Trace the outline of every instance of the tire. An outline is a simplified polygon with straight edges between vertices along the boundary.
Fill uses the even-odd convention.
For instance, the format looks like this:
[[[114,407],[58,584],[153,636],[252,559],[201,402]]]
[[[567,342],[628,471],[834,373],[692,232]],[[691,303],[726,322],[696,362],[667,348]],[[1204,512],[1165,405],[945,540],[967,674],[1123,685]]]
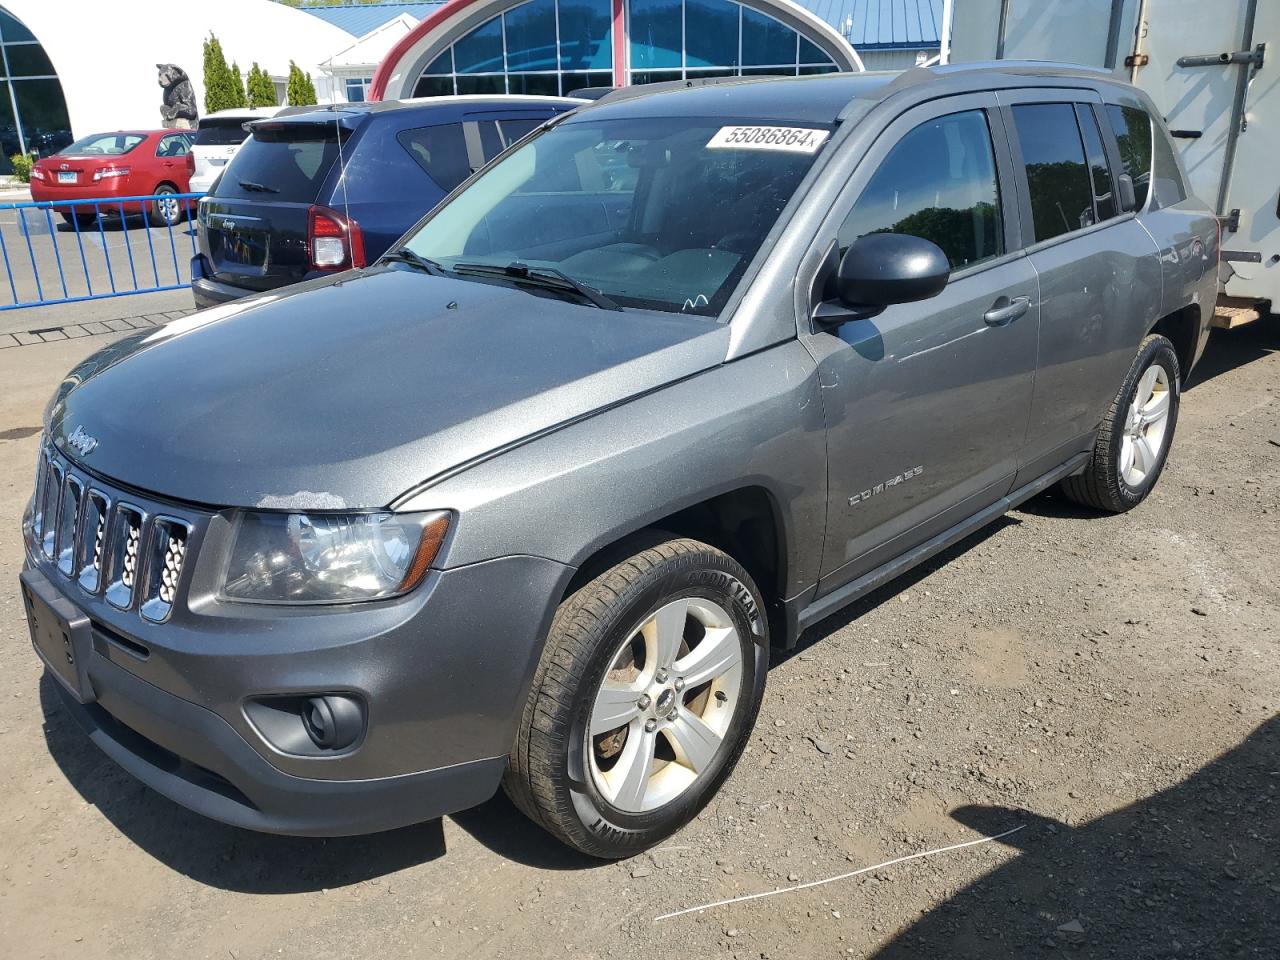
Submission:
[[[176,189],[169,185],[163,184],[155,189],[156,200],[151,201],[147,215],[150,225],[159,227],[164,226],[173,227],[182,222],[185,217],[185,212],[182,206],[182,201],[173,199],[160,199],[165,196],[177,194]]]
[[[1161,335],[1149,335],[1142,342],[1129,371],[1098,432],[1090,461],[1083,472],[1062,482],[1061,489],[1073,501],[1098,510],[1119,513],[1133,508],[1143,501],[1157,482],[1167,460],[1177,421],[1181,391],[1181,373],[1176,353],[1170,341]],[[1145,417],[1141,422],[1136,419],[1140,402]],[[1155,414],[1162,409],[1164,414],[1156,419]]]
[[[748,740],[763,696],[768,663],[768,625],[759,591],[746,571],[727,554],[693,539],[670,539],[637,553],[603,572],[565,600],[557,610],[526,703],[504,781],[505,792],[530,819],[576,850],[601,859],[626,858],[661,842],[693,819],[729,775]],[[664,661],[662,651],[674,649],[677,655]],[[664,681],[661,663],[672,664]],[[619,720],[617,729],[600,729]]]

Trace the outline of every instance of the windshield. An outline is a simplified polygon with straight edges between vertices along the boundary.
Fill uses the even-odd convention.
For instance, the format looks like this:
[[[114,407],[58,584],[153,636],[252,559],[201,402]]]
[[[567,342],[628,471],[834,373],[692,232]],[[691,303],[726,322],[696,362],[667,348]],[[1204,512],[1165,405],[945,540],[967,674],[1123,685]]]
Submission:
[[[89,136],[77,141],[59,152],[65,155],[122,155],[132,150],[146,138],[142,134],[114,133]]]
[[[561,124],[515,151],[475,180],[407,240],[410,250],[450,271],[476,264],[554,269],[605,294],[620,305],[717,316],[829,134],[827,129],[735,124],[722,118],[635,118],[592,121],[585,119]]]

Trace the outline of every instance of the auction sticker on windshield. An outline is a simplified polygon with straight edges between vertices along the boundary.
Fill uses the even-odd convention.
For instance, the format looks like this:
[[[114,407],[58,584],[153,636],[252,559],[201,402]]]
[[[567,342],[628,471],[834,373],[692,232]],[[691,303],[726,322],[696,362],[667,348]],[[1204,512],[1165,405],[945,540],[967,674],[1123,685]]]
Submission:
[[[778,151],[814,154],[829,136],[829,131],[821,129],[771,126],[727,126],[722,128],[706,143],[708,149],[741,149]]]

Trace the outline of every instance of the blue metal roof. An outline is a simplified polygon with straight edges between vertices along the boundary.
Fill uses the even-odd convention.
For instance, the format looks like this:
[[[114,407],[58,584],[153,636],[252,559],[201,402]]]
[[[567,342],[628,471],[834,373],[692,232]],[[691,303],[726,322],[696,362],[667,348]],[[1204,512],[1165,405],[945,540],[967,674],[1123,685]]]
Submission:
[[[405,12],[419,22],[443,5],[444,0],[427,0],[425,2],[372,3],[331,6],[304,6],[299,9],[330,23],[356,37],[362,37]]]
[[[939,46],[942,21],[942,0],[795,0],[799,4],[830,24],[857,49],[922,48]]]
[[[926,48],[939,46],[943,0],[793,0],[831,25],[858,49]],[[444,4],[445,0],[421,0],[417,2],[366,3],[340,6],[305,6],[300,9],[335,25],[358,38],[405,12],[420,21]]]

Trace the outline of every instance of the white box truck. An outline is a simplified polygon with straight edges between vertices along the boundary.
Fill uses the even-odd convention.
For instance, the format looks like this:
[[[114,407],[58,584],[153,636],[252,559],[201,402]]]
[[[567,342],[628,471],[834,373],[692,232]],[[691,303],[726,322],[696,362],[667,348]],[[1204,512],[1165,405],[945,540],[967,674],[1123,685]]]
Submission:
[[[1280,310],[1280,0],[955,0],[954,27],[950,48],[950,62],[1002,59],[1067,61],[1111,69],[1147,92],[1162,111],[1180,149],[1182,161],[1195,194],[1215,207],[1223,228],[1222,292],[1215,324],[1229,327]]]

